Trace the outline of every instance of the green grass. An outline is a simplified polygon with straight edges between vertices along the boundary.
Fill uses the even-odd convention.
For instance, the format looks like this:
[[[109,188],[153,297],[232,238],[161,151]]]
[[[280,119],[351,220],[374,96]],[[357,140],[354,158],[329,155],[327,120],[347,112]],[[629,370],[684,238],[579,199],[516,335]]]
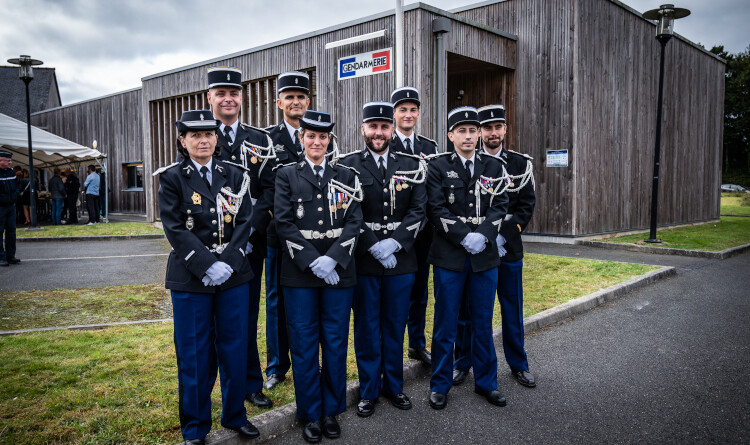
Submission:
[[[136,443],[177,443],[180,439],[177,400],[177,372],[174,352],[172,322],[152,325],[124,326],[95,331],[56,331],[33,333],[0,338],[0,349],[3,359],[0,366],[0,443],[43,444],[48,443],[95,444]],[[524,315],[528,316],[655,269],[651,266],[528,254],[525,260]],[[90,304],[89,299],[97,300],[98,289],[78,290],[81,307],[87,307],[90,315],[105,318],[127,306],[128,292],[106,292],[112,305],[110,309],[98,303]],[[268,393],[277,407],[294,401],[293,382],[291,378]],[[265,365],[265,299],[262,295],[258,329],[261,363]],[[136,306],[153,307],[162,308],[163,296],[160,292],[143,292],[144,296]],[[219,425],[220,397],[218,382],[212,394],[212,410],[214,429]],[[348,379],[358,378],[350,328],[348,363]],[[23,305],[15,302],[12,310],[4,307],[8,299],[0,299],[0,309],[5,317],[23,313]],[[61,320],[76,319],[76,308],[64,303],[57,313]],[[429,345],[431,337],[434,299],[429,298],[426,335]],[[500,325],[499,305],[495,304],[494,325]],[[37,324],[33,318],[23,315],[27,328]],[[248,405],[249,417],[262,413],[259,409]],[[23,296],[30,305],[31,293]]]
[[[740,193],[725,193],[727,192],[721,194],[721,215],[750,215],[750,194]]]
[[[168,293],[161,284],[148,284],[76,289],[64,289],[17,291],[0,292],[0,330],[6,330],[90,324],[168,318],[172,317],[171,302]]]
[[[38,231],[26,231],[24,227],[17,228],[17,237],[23,238],[44,237],[94,236],[127,235],[164,234],[163,230],[155,227],[149,223],[127,222],[120,222],[116,223],[104,223],[92,225],[74,225],[44,226],[44,230]]]
[[[709,223],[680,228],[659,230],[656,236],[664,242],[655,246],[693,250],[719,251],[750,243],[750,218],[742,217],[721,217],[720,222],[716,223]],[[600,241],[653,246],[655,245],[643,242],[649,234],[636,234],[603,239]]]

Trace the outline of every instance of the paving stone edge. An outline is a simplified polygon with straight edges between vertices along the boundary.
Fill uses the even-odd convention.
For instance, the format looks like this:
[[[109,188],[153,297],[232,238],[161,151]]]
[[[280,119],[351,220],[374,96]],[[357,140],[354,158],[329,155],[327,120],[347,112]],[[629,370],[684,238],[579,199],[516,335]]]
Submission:
[[[631,244],[625,244],[599,241],[577,240],[575,244],[612,250],[621,250],[652,254],[656,254],[682,256],[712,259],[725,259],[745,252],[750,250],[750,244],[743,245],[719,251],[706,251],[661,247],[643,246]]]
[[[29,237],[25,238],[21,237],[17,237],[17,242],[55,242],[92,241],[114,241],[121,240],[144,239],[164,239],[166,238],[164,234],[145,234],[141,235],[114,235],[92,236],[81,236],[59,237]]]

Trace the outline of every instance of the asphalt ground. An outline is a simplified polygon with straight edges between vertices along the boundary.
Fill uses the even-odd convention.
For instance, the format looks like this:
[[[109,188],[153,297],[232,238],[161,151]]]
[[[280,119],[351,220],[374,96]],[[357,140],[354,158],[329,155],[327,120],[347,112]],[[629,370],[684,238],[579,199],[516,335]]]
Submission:
[[[509,401],[507,407],[494,407],[473,392],[472,378],[450,391],[447,409],[440,411],[431,410],[428,403],[429,378],[410,381],[404,388],[415,406],[409,411],[400,411],[381,399],[373,416],[364,419],[357,417],[353,407],[339,417],[343,432],[336,444],[451,443],[500,444],[505,443],[750,443],[750,433],[750,325],[746,320],[750,312],[750,253],[722,261],[669,257],[671,263],[684,261],[677,276],[640,289],[615,302],[527,336],[526,345],[531,369],[537,377],[538,388],[528,390],[512,380],[502,354],[502,346],[498,341],[499,385]],[[267,442],[274,444],[303,443],[299,426]],[[615,252],[593,252],[567,245],[573,254],[601,257]],[[556,255],[564,250],[530,244],[528,251],[553,250]],[[639,261],[651,263],[654,259],[650,257]]]
[[[17,243],[16,255],[22,263],[8,267],[0,267],[0,291],[39,289],[95,287],[116,285],[158,283],[164,281],[167,257],[171,248],[165,239],[132,239],[119,241],[67,241],[27,242]]]

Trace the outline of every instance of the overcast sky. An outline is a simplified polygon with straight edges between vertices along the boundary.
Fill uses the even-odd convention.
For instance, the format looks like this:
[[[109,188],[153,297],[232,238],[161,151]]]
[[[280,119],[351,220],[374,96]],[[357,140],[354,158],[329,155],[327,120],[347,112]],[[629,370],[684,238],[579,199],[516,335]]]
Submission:
[[[213,2],[202,0],[0,0],[0,63],[24,53],[44,61],[44,66],[55,67],[63,105],[140,86],[142,77],[305,33],[394,8],[395,0],[320,0],[316,1],[284,0],[273,2],[254,0]],[[710,49],[713,45],[723,45],[731,52],[745,51],[750,43],[750,8],[747,0],[676,0],[676,6],[691,9],[692,15],[675,23],[676,32]],[[429,4],[447,10],[476,2],[471,0],[425,0]],[[659,0],[624,0],[626,4],[641,12],[659,7]]]

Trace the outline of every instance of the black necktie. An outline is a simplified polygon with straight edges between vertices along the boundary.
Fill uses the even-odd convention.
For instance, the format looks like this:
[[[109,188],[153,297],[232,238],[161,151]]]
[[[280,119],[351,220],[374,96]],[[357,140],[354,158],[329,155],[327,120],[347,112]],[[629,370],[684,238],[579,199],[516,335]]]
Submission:
[[[323,167],[319,165],[315,165],[314,167],[315,175],[317,179],[319,185],[321,185]]]
[[[208,180],[207,173],[208,173],[208,169],[206,166],[202,166],[200,170],[202,177],[203,180],[209,190],[210,190],[211,186]]]
[[[471,169],[472,161],[468,160],[470,161],[466,161],[465,165],[467,176],[471,181],[472,175]]]
[[[295,130],[294,137],[294,144],[297,150],[297,152],[301,152],[302,150],[299,138],[299,130]]]
[[[233,143],[231,136],[232,128],[228,126],[225,126],[224,133],[229,145],[231,146]]]
[[[384,164],[384,160],[382,156],[380,157],[379,158],[379,169],[382,177],[385,182],[386,176],[386,169]]]
[[[414,154],[412,149],[411,146],[411,142],[410,138],[407,138],[405,141],[406,145],[406,149],[409,154]]]

